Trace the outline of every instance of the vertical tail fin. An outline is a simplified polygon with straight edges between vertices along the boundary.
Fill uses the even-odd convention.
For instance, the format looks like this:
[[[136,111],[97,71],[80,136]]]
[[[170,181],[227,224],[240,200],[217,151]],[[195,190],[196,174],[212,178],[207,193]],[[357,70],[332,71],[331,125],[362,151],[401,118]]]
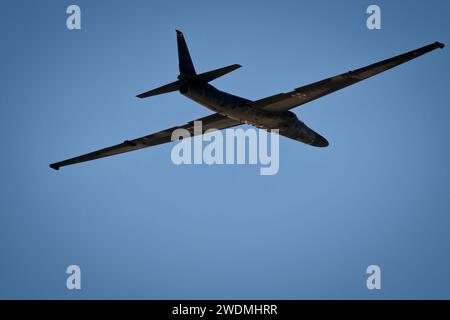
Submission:
[[[178,30],[176,30],[177,36],[178,55],[179,61],[179,67],[180,75],[182,78],[187,77],[192,77],[196,75],[196,72],[190,56],[190,54],[182,32]]]

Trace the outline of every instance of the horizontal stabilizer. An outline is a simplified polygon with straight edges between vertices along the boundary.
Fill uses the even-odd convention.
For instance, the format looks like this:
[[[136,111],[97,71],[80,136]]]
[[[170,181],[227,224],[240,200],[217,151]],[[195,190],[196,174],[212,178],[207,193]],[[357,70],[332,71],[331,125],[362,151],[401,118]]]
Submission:
[[[138,98],[144,98],[161,94],[177,91],[182,83],[182,81],[178,80],[176,81],[168,84],[152,90],[137,95]]]
[[[196,75],[193,79],[204,82],[209,82],[224,75],[233,71],[241,67],[242,66],[238,64],[235,64],[228,66],[210,71]]]

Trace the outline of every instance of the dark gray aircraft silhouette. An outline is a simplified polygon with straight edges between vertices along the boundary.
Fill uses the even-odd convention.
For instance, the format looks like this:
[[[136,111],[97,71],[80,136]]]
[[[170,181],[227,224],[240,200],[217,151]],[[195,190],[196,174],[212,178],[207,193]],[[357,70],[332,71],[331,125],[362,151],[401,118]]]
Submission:
[[[182,32],[176,30],[180,73],[176,81],[138,95],[139,99],[174,91],[177,91],[216,113],[202,118],[195,121],[202,121],[202,134],[209,129],[225,129],[246,123],[262,129],[278,129],[280,135],[317,147],[325,147],[329,145],[326,139],[305,125],[290,109],[304,104],[373,76],[438,48],[444,48],[444,43],[436,42],[400,55],[372,64],[368,66],[297,88],[290,92],[278,94],[254,101],[239,97],[219,90],[208,83],[242,66],[236,64],[199,74],[195,70]],[[184,128],[194,135],[194,120],[183,126],[175,127],[132,140],[127,140],[122,143],[83,155],[49,165],[57,171],[60,167],[114,155],[165,143],[170,142],[172,133],[175,129]]]

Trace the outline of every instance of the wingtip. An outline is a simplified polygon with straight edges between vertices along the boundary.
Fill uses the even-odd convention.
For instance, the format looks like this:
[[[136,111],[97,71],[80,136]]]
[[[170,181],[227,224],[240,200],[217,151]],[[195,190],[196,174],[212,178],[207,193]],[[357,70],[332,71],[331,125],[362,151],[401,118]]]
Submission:
[[[177,34],[177,35],[182,36],[183,36],[183,34],[180,30],[176,29],[175,30]]]
[[[438,41],[436,41],[435,44],[437,47],[443,49],[445,46],[445,44]]]
[[[54,163],[55,164],[50,164],[49,167],[55,170],[59,170],[60,166]]]

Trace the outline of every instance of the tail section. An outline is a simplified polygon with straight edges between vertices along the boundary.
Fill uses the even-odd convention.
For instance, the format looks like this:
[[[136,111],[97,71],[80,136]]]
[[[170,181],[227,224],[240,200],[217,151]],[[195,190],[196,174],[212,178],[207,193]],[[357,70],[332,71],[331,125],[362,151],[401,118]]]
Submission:
[[[176,29],[177,37],[177,42],[180,74],[177,81],[168,84],[137,95],[138,98],[144,98],[156,95],[177,91],[184,84],[191,81],[203,82],[206,83],[211,81],[237,69],[242,65],[236,64],[199,74],[196,73],[184,36],[182,32]]]

